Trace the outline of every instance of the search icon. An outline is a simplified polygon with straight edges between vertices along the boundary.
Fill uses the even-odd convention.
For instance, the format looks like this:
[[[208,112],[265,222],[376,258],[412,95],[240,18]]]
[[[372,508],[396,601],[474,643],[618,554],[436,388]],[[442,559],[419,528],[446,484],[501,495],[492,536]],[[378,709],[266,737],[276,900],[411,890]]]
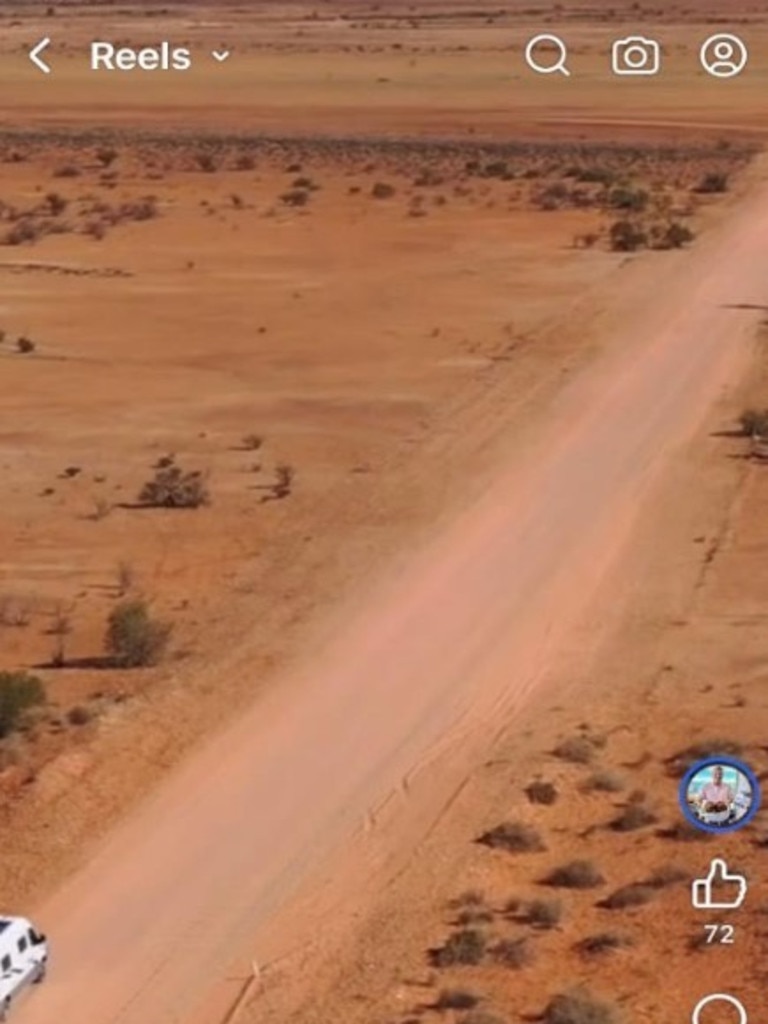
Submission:
[[[565,42],[559,36],[548,34],[539,34],[529,41],[525,50],[525,59],[530,68],[537,73],[545,74],[560,73],[566,76],[571,74],[566,64],[568,54]],[[534,51],[540,46],[548,50],[555,49],[555,62],[542,64],[534,55]]]

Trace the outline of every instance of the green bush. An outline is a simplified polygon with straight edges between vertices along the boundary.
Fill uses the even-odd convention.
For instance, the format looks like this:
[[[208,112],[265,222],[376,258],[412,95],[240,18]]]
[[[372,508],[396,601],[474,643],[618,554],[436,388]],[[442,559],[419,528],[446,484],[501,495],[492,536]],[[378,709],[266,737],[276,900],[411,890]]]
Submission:
[[[0,740],[22,726],[28,712],[32,708],[45,702],[45,691],[42,680],[23,671],[12,672],[0,672]]]
[[[169,640],[172,627],[168,624],[152,619],[146,601],[140,600],[121,601],[110,613],[105,639],[105,649],[116,666],[124,668],[144,667],[154,665],[162,658]]]

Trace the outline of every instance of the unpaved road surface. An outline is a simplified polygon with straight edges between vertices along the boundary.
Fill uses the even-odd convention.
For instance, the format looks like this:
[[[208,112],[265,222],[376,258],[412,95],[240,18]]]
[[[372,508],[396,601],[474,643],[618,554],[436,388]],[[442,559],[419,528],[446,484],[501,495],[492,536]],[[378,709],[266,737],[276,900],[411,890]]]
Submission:
[[[737,209],[728,225],[680,262],[659,257],[659,286],[641,319],[629,323],[609,355],[568,386],[536,442],[501,468],[493,488],[414,560],[409,570],[377,589],[300,678],[291,679],[176,773],[153,799],[115,832],[86,867],[37,916],[52,940],[53,962],[48,982],[19,1003],[13,1018],[20,1024],[173,1024],[186,1024],[207,993],[319,857],[357,828],[364,816],[451,731],[495,722],[524,698],[574,617],[583,611],[603,570],[616,560],[669,449],[690,435],[724,385],[741,373],[768,288],[768,187]]]

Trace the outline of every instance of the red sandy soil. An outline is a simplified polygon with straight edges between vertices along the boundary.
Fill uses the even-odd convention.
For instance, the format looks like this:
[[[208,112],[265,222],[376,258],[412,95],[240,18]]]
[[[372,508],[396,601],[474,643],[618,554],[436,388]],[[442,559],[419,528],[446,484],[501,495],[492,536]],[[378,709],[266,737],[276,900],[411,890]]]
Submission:
[[[67,200],[66,231],[0,250],[3,404],[0,462],[11,477],[0,542],[2,668],[28,667],[44,677],[51,703],[29,732],[5,742],[0,753],[4,842],[0,878],[4,909],[36,912],[55,943],[55,972],[18,1010],[19,1021],[221,1021],[252,955],[267,966],[262,991],[244,1019],[397,1021],[434,997],[445,980],[427,972],[426,950],[447,936],[446,902],[470,887],[483,888],[498,930],[521,929],[500,907],[586,840],[612,888],[644,876],[669,855],[647,830],[625,838],[600,828],[627,796],[584,797],[579,772],[541,753],[586,721],[607,743],[598,763],[623,765],[637,787],[659,787],[658,821],[674,822],[674,788],[661,763],[718,716],[739,660],[730,623],[710,630],[711,618],[744,606],[749,636],[762,613],[759,589],[744,591],[755,513],[726,515],[735,487],[761,486],[740,461],[679,455],[720,394],[745,372],[761,310],[767,204],[761,161],[745,171],[741,142],[765,128],[760,78],[717,91],[696,72],[690,35],[711,26],[711,10],[663,21],[684,62],[674,79],[643,92],[605,85],[597,61],[622,18],[585,23],[571,6],[564,11],[586,79],[568,98],[537,79],[510,114],[506,72],[515,44],[456,15],[409,28],[361,11],[355,33],[362,52],[346,50],[338,21],[266,8],[246,25],[235,9],[176,13],[111,26],[143,41],[180,31],[202,48],[236,36],[239,61],[186,82],[161,78],[93,88],[79,56],[100,21],[89,8],[71,8],[55,78],[31,79],[22,44],[63,24],[21,5],[5,39],[8,81],[24,86],[4,112],[0,198],[47,225],[51,191]],[[540,210],[540,191],[579,147],[621,142],[622,172],[649,189],[658,208],[704,232],[691,251],[626,257],[607,252],[605,213],[595,207]],[[594,987],[649,1024],[678,1020],[707,978],[686,945],[685,885],[630,913],[633,939],[653,934],[657,952],[620,950]],[[556,987],[594,974],[570,947],[604,923],[592,893],[568,904],[566,927],[543,938],[538,965],[523,973],[480,967],[484,995],[502,1015],[538,1012]],[[106,616],[120,595],[144,595],[174,627],[171,659],[157,669],[120,673],[98,665]],[[463,137],[519,142],[512,181],[467,175],[461,150],[439,183],[414,184],[432,158],[397,147],[400,135]],[[156,460],[167,453],[209,474],[212,506],[190,513],[130,508]],[[511,861],[468,843],[511,804],[547,835],[548,853]],[[751,667],[724,719],[755,758],[764,716]],[[212,145],[213,135],[267,129],[274,134],[329,135],[333,144]],[[554,809],[523,806],[520,785],[543,772],[562,793]],[[667,612],[695,595],[715,610],[670,633]],[[728,172],[733,196],[715,203],[694,190],[711,170]],[[541,19],[513,4],[501,20],[516,39]],[[264,502],[280,463],[297,473],[287,499]],[[46,666],[61,616],[68,618],[65,670]],[[750,966],[728,960],[729,977],[747,997],[758,991]],[[682,676],[674,693],[661,683],[660,639]],[[318,185],[303,208],[281,200],[301,176]],[[157,214],[144,221],[114,210],[152,194]],[[355,149],[343,136],[388,134],[390,148]],[[630,656],[637,666],[617,696],[608,681]],[[737,952],[758,943],[759,919],[751,916]],[[730,846],[750,869],[759,852],[744,842]],[[631,617],[649,609],[658,617],[649,636]],[[108,120],[121,130],[83,138],[82,129]],[[691,843],[683,868],[697,872],[704,858]],[[202,747],[158,788],[158,780],[194,746]],[[32,355],[12,350],[19,334],[35,339]],[[377,180],[395,186],[390,199],[371,198]],[[690,523],[703,543],[680,553]],[[766,28],[749,15],[757,54]],[[587,253],[573,239],[604,232]],[[477,768],[491,754],[514,769]],[[106,144],[118,153],[108,168],[97,154]],[[253,432],[265,440],[252,452],[242,439]]]
[[[275,691],[181,772],[103,846],[85,870],[44,907],[45,926],[57,937],[57,974],[25,1010],[29,1023],[77,1013],[95,1024],[113,1019],[169,1021],[193,1008],[211,976],[223,971],[233,949],[257,930],[276,901],[284,899],[313,859],[343,838],[353,824],[433,748],[458,728],[477,737],[523,702],[623,544],[651,484],[680,439],[688,435],[721,389],[743,371],[758,314],[729,306],[759,302],[763,277],[762,240],[768,225],[768,199],[762,187],[719,236],[712,235],[643,317],[632,322],[613,354],[561,393],[558,410],[531,450],[511,459],[485,497],[433,542],[403,575],[348,619],[339,635],[296,680]],[[681,981],[680,998],[690,997]]]

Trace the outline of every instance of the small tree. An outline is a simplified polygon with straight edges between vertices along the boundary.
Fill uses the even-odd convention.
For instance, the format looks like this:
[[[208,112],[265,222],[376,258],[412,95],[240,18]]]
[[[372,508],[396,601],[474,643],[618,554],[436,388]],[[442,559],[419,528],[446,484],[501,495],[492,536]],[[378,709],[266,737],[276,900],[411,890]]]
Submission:
[[[130,668],[150,666],[155,664],[162,658],[168,643],[172,629],[171,625],[152,618],[146,602],[140,599],[120,602],[112,611],[109,617],[105,639],[105,648],[108,654],[116,665],[123,668]]]
[[[25,672],[7,672],[0,672],[0,740],[22,725],[29,710],[45,702],[45,692],[43,684],[40,679]]]

